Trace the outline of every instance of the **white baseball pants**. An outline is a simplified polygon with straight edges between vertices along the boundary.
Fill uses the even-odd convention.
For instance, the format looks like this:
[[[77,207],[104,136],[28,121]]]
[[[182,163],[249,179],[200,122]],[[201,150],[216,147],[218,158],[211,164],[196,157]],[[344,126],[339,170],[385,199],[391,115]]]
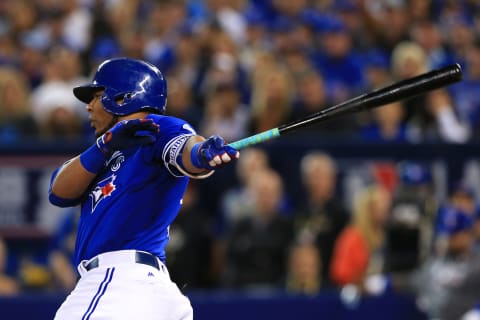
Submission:
[[[78,267],[81,276],[76,286],[57,311],[54,320],[130,320],[134,319],[155,320],[193,320],[193,311],[189,300],[181,293],[176,284],[171,281],[167,269],[159,259],[160,270],[148,265],[135,262],[135,250],[122,250],[98,255],[98,266],[86,271],[85,266],[89,261],[82,262]]]

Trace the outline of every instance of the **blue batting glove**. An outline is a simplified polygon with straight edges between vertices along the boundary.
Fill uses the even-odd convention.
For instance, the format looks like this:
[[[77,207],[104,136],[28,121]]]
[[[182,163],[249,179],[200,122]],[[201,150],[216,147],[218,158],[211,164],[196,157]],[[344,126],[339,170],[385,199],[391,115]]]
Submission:
[[[156,135],[159,131],[159,126],[150,119],[135,119],[133,120],[127,120],[121,121],[114,126],[108,131],[97,139],[96,143],[99,149],[105,154],[110,154],[117,150],[125,149],[136,146],[146,145],[156,141]]]
[[[223,138],[217,135],[213,135],[206,140],[200,143],[195,144],[192,149],[191,154],[191,162],[195,167],[209,170],[213,170],[217,169],[230,162],[239,158],[239,151],[230,146],[226,145]]]

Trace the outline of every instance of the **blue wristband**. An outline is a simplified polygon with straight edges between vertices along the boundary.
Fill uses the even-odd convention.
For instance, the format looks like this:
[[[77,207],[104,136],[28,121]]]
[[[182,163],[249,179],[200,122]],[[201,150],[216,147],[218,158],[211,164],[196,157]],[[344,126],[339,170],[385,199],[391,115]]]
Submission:
[[[190,156],[191,160],[191,163],[196,167],[202,169],[207,169],[200,156],[199,151],[198,151],[201,145],[201,143],[196,143],[192,148]]]
[[[80,161],[83,167],[88,171],[92,173],[96,174],[103,168],[106,158],[105,154],[98,148],[96,144],[94,144],[86,150],[80,155]]]

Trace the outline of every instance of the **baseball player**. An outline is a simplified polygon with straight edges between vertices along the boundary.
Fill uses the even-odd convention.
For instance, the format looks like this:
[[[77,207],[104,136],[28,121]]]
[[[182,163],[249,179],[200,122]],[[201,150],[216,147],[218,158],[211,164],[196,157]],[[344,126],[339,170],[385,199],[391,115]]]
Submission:
[[[193,312],[189,301],[171,280],[165,265],[165,247],[169,239],[168,228],[178,213],[189,178],[204,178],[209,176],[218,168],[238,158],[240,152],[224,144],[222,137],[214,136],[206,139],[196,134],[190,125],[182,120],[164,115],[167,98],[166,80],[156,67],[143,61],[126,58],[117,58],[103,62],[96,71],[92,83],[74,88],[73,93],[78,99],[87,104],[86,109],[97,139],[94,144],[78,156],[66,162],[53,172],[49,194],[50,203],[62,207],[81,205],[81,212],[75,250],[75,258],[80,276],[75,288],[57,311],[55,319],[163,319],[167,320],[193,319]]]

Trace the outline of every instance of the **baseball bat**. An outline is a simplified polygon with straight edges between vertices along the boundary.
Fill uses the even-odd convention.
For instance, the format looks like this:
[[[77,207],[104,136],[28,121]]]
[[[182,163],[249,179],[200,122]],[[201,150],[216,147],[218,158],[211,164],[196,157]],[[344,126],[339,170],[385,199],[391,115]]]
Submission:
[[[321,110],[313,114],[303,118],[257,134],[256,134],[228,144],[236,149],[240,149],[270,140],[326,120],[344,115],[344,114],[357,112],[382,106],[398,100],[406,99],[422,93],[440,88],[462,80],[462,70],[459,64],[453,64],[448,66],[397,82],[393,84],[356,97],[336,105]]]

